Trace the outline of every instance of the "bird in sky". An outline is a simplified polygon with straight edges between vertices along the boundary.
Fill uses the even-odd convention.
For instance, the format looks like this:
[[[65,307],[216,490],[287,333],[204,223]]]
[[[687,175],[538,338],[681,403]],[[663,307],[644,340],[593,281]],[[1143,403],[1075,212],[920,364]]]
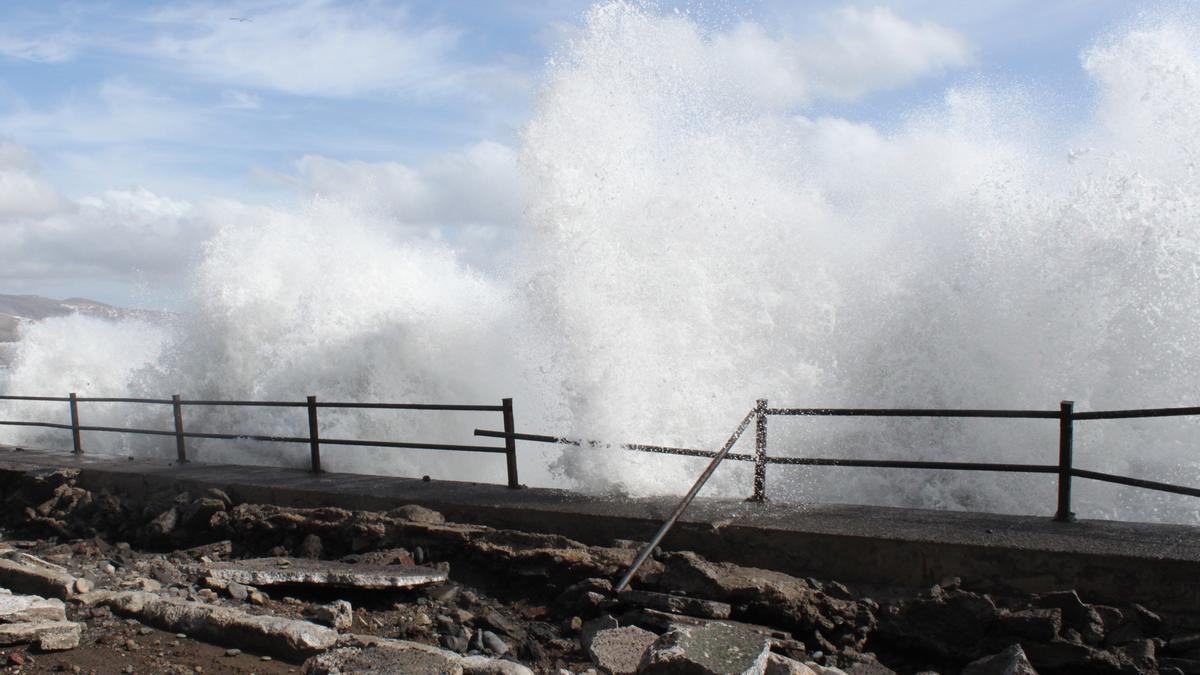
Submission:
[[[253,20],[252,19],[240,17],[229,17],[230,22],[231,21],[243,22],[250,22]]]

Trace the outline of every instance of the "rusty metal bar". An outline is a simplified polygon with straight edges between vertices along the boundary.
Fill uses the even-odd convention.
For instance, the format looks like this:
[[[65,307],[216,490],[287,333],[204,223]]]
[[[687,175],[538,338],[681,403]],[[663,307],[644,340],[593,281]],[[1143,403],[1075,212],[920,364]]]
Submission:
[[[34,401],[55,402],[68,402],[70,397],[58,397],[36,396],[22,396],[0,395],[0,400]]]
[[[767,436],[767,399],[758,399],[756,403],[755,461],[753,483],[753,494],[747,501],[756,502],[763,502],[767,501],[766,492]]]
[[[307,404],[309,431],[310,453],[311,471],[314,473],[321,473],[321,463],[319,434],[316,396],[307,396]]]
[[[505,442],[506,464],[508,488],[513,489],[518,489],[522,487],[519,482],[516,449],[516,442],[513,436],[515,429],[513,402],[512,398],[503,398],[502,403],[502,412],[505,435]]]
[[[180,463],[188,463],[181,404],[181,396],[177,394],[172,396],[173,412],[173,416],[176,440],[177,460]]]
[[[76,393],[73,392],[69,394],[69,401],[73,446],[73,452],[76,454],[82,454],[81,439],[81,432],[79,423],[78,404],[78,398]]]
[[[1058,477],[1058,494],[1057,511],[1053,519],[1057,522],[1071,522],[1075,520],[1075,516],[1071,509],[1071,488],[1073,457],[1073,401],[1061,401],[1060,406],[1060,427]]]
[[[614,592],[619,592],[625,588],[641,566],[659,544],[696,496],[740,437],[756,414],[757,409],[751,409],[742,420],[735,431],[697,479],[689,491],[682,499],[671,514],[662,524],[650,541],[641,549],[635,559],[614,588]]]

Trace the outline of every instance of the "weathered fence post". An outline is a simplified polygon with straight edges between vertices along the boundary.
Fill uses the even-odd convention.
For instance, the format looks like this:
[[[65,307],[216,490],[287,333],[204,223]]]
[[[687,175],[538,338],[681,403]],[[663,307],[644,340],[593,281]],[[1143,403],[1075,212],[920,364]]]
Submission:
[[[514,415],[513,410],[513,403],[511,398],[503,398],[502,403],[502,411],[505,436],[505,447],[507,470],[508,488],[515,489],[522,487],[519,483],[517,463]]]
[[[1076,518],[1071,510],[1071,487],[1073,463],[1073,401],[1061,401],[1060,406],[1060,423],[1058,487],[1058,507],[1053,520],[1059,522],[1072,522]]]
[[[76,454],[82,454],[81,441],[81,434],[78,410],[78,398],[76,392],[70,392],[69,397],[70,413],[72,430],[73,444],[73,452]]]
[[[184,433],[181,400],[181,395],[175,394],[172,398],[173,413],[177,455],[177,461],[180,463],[188,463]]]
[[[754,466],[753,495],[746,501],[757,502],[763,502],[767,500],[765,489],[767,458],[767,399],[758,399],[756,404],[755,462]]]
[[[311,460],[311,470],[314,474],[322,472],[321,463],[317,413],[316,396],[307,396],[307,404]]]

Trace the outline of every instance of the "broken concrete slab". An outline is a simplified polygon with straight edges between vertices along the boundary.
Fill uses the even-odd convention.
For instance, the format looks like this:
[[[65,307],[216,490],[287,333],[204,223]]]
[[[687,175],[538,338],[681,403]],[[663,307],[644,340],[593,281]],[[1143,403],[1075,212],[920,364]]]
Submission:
[[[962,675],[1038,675],[1019,644],[1013,644],[1002,652],[981,658],[966,665],[962,671]]]
[[[306,675],[390,675],[394,673],[433,673],[455,675],[533,675],[533,671],[520,663],[478,655],[464,657],[452,652],[420,643],[365,635],[352,634],[344,637],[337,647],[307,660],[301,671]]]
[[[65,604],[60,600],[55,598],[49,599],[31,595],[0,595],[0,623],[18,623],[36,621],[66,621]]]
[[[717,675],[764,675],[769,654],[769,641],[767,637],[741,627],[715,622],[704,626],[678,628],[659,637],[647,650],[637,672],[646,675],[662,674]]]
[[[234,582],[254,586],[267,586],[288,584],[367,589],[387,589],[410,588],[446,582],[448,577],[447,571],[425,567],[400,565],[372,565],[281,557],[212,563],[196,570],[214,580],[227,583]]]
[[[731,613],[731,606],[727,603],[671,594],[637,590],[626,590],[618,594],[618,599],[624,604],[679,614],[712,619],[728,619]]]
[[[464,671],[460,656],[451,652],[415,642],[381,639],[366,645],[338,647],[309,659],[305,662],[302,671],[306,675],[390,675],[394,673],[436,673],[450,675],[463,675]]]
[[[593,662],[602,672],[614,675],[631,675],[636,673],[646,651],[659,638],[656,634],[635,626],[599,630],[592,639],[588,651]]]
[[[816,675],[816,671],[803,663],[780,655],[773,653],[769,655],[765,671],[765,675]]]
[[[311,622],[277,617],[251,614],[234,609],[173,598],[166,598],[147,592],[131,591],[113,594],[101,602],[121,614],[170,632],[181,633],[220,645],[258,651],[286,658],[300,658],[334,647],[338,638],[338,631]]]
[[[534,675],[534,671],[522,664],[512,661],[487,657],[479,655],[460,657],[464,675]]]
[[[0,585],[13,591],[63,599],[71,597],[75,592],[77,578],[67,572],[62,568],[25,553],[18,553],[10,558],[0,558]]]
[[[0,624],[0,645],[22,644],[36,642],[39,648],[45,651],[60,651],[74,648],[79,645],[82,633],[82,624],[68,621],[37,621],[21,623]]]

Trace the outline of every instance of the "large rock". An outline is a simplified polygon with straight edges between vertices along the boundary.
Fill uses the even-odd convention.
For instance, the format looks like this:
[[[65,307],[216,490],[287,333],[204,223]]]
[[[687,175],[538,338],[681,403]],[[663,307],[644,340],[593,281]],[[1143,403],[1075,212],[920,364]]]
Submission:
[[[657,638],[655,633],[633,626],[618,628],[609,628],[598,632],[590,640],[588,651],[593,662],[602,672],[614,675],[625,675],[635,673],[646,651]]]
[[[769,655],[765,671],[765,675],[817,675],[815,671],[805,664],[778,654],[773,653]]]
[[[134,591],[114,594],[99,601],[120,613],[169,632],[186,634],[193,637],[225,646],[259,651],[286,658],[301,658],[334,646],[338,638],[338,631],[311,622],[270,616],[249,614],[240,610],[171,598],[164,598],[151,593]]]
[[[311,658],[304,663],[302,671],[305,675],[389,675],[401,673],[435,673],[449,675],[463,675],[464,671],[461,659],[457,654],[419,643],[396,640],[380,640],[361,647],[356,646],[340,647]]]
[[[658,577],[660,587],[680,590],[692,595],[745,606],[743,615],[753,621],[775,625],[793,632],[807,643],[819,645],[826,639],[838,641],[861,649],[866,633],[875,627],[875,617],[865,604],[835,598],[810,586],[805,581],[780,572],[705,560],[692,552],[676,552],[665,555],[663,573]],[[856,627],[864,628],[866,632],[854,633]]]
[[[82,628],[81,624],[68,621],[37,621],[35,622],[0,624],[0,645],[6,645],[36,642],[42,651],[58,651],[72,649],[80,644]]]
[[[1093,608],[1083,603],[1074,590],[1042,594],[1035,597],[1033,603],[1035,607],[1044,608],[1057,608],[1061,610],[1063,626],[1077,630],[1086,642],[1093,644],[1098,644],[1104,640],[1104,623],[1099,613]]]
[[[35,594],[40,596],[64,599],[71,597],[75,592],[77,579],[60,567],[23,553],[17,553],[13,559],[0,559],[0,586],[16,592]]]
[[[903,649],[918,651],[946,661],[966,662],[987,653],[979,650],[998,615],[997,607],[990,597],[961,590],[945,591],[936,587],[930,596],[915,599],[904,603],[896,614],[890,617],[879,627],[879,635],[886,641]]]
[[[658,638],[645,653],[638,673],[680,675],[764,675],[770,651],[768,639],[763,635],[742,628],[719,623],[713,623],[702,627],[682,628],[670,632]]]
[[[1001,633],[1046,642],[1051,641],[1058,637],[1062,628],[1062,610],[1057,608],[1010,611],[1002,611],[997,618],[996,629]]]
[[[649,608],[669,612],[713,619],[728,619],[731,613],[731,606],[727,603],[701,599],[678,595],[637,590],[626,590],[617,595],[619,600],[623,603],[637,607]]]
[[[979,659],[968,664],[962,671],[962,675],[1038,675],[1029,661],[1024,651],[1019,644],[1014,644],[1002,652]]]
[[[0,595],[0,623],[15,623],[35,621],[66,621],[65,606],[60,599],[48,599],[37,596],[23,595]]]
[[[398,565],[374,565],[280,557],[212,563],[203,567],[209,578],[226,583],[233,582],[255,586],[266,586],[286,584],[366,589],[385,589],[408,588],[446,582],[448,572],[426,567]]]

